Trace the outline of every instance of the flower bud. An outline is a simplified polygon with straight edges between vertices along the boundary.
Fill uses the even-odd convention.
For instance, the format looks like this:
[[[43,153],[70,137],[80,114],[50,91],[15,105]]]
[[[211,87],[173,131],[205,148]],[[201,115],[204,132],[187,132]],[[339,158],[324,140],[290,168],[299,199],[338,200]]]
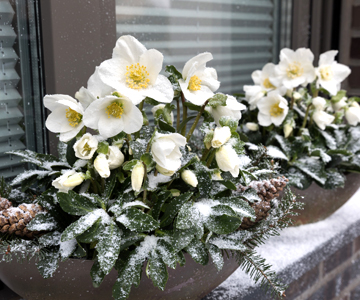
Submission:
[[[292,97],[293,89],[288,89],[287,91],[286,89],[286,94],[285,95],[290,98]]]
[[[291,124],[289,123],[285,123],[283,130],[285,138],[289,137],[293,130],[293,128]]]
[[[251,131],[255,131],[259,130],[259,128],[258,124],[251,122],[246,123],[245,125],[247,128],[248,129]]]
[[[204,144],[206,148],[206,149],[210,149],[211,147],[211,142],[214,136],[214,132],[213,130],[209,130],[205,135],[204,140]]]
[[[225,126],[226,127],[216,127],[214,131],[214,135],[211,144],[213,148],[218,148],[225,144],[230,138],[231,136],[231,132],[229,127]]]
[[[163,110],[165,108],[165,104],[159,104],[155,106],[151,109],[152,114],[153,112],[153,114],[155,118],[158,110]],[[171,124],[169,125],[172,125],[174,121],[174,116],[172,111],[170,114]]]
[[[196,176],[194,172],[190,170],[186,170],[181,173],[181,177],[185,183],[186,183],[194,187],[196,187],[198,185],[198,181]]]
[[[122,165],[124,161],[124,156],[117,146],[109,146],[109,151],[107,157],[110,171],[111,170],[116,169]]]
[[[347,106],[347,102],[346,102],[348,98],[347,97],[343,97],[340,101],[333,103],[333,105],[332,106],[335,112],[339,111],[343,108]]]
[[[81,159],[91,159],[96,150],[98,146],[98,140],[93,136],[89,133],[85,133],[78,141],[77,140],[73,146],[74,152],[75,152],[75,156]]]
[[[217,181],[222,181],[223,179],[221,176],[221,172],[219,170],[215,170],[212,174],[212,180]]]
[[[109,163],[106,157],[106,155],[101,153],[96,158],[94,162],[94,166],[96,170],[102,178],[108,178],[110,175]]]
[[[84,180],[85,179],[85,175],[82,173],[75,173],[67,178],[63,183],[64,188],[65,187],[69,187],[72,188],[77,186],[81,184]]]
[[[326,104],[326,100],[324,98],[320,97],[315,97],[314,99],[313,97],[312,103],[316,110],[320,111],[325,109]]]
[[[223,171],[227,172],[228,170],[232,175],[234,177],[238,177],[239,173],[239,167],[241,162],[236,152],[232,147],[230,144],[227,144],[223,146],[216,152],[215,158],[219,168]]]
[[[145,169],[143,164],[142,162],[138,162],[134,167],[132,171],[131,176],[132,189],[137,192],[139,192],[142,186],[143,181],[145,173]]]
[[[353,102],[349,108],[345,111],[345,117],[350,126],[356,126],[360,121],[360,107],[358,103],[357,102]]]
[[[292,96],[295,100],[298,100],[302,98],[302,95],[298,92],[294,92]]]
[[[157,164],[156,167],[157,171],[163,175],[167,176],[171,176],[176,172],[174,171],[168,170],[162,167]]]

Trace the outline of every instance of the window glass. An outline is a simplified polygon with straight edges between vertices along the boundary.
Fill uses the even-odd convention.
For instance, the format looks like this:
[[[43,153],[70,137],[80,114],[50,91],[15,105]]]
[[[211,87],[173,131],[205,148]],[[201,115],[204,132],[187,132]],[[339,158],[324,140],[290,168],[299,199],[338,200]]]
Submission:
[[[39,41],[37,37],[36,1],[16,1],[0,0],[0,7],[0,122],[0,176],[7,178],[13,177],[24,170],[26,166],[20,160],[20,158],[5,153],[8,151],[28,149],[43,153],[45,148],[44,139],[42,97],[42,88],[40,74],[40,64],[41,60],[38,50]]]
[[[279,47],[288,46],[289,38],[287,25],[291,22],[290,18],[291,8],[288,1],[283,0],[132,0],[116,0],[117,37],[126,34],[134,35],[148,48],[154,48],[164,53],[164,65],[173,64],[181,71],[186,61],[197,54],[206,51],[213,53],[214,59],[209,65],[216,68],[221,85],[220,91],[226,93],[234,93],[241,92],[244,84],[251,84],[251,74],[254,70],[259,69],[266,63],[270,61],[277,61]]]

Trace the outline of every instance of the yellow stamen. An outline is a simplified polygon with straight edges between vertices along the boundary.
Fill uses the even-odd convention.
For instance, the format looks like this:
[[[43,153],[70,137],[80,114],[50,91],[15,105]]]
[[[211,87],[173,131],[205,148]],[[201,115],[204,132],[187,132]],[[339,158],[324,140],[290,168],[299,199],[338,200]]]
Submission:
[[[123,104],[116,101],[115,101],[106,107],[106,111],[105,109],[109,119],[112,116],[116,118],[120,119],[124,111],[123,106]]]
[[[333,77],[333,72],[331,66],[326,66],[322,68],[321,67],[320,72],[321,78],[326,81],[328,81],[332,79]]]
[[[70,126],[75,127],[80,123],[82,119],[82,115],[69,107],[70,108],[66,109],[66,117],[68,120]]]
[[[91,150],[92,150],[90,146],[89,147],[88,143],[85,143],[84,148],[83,146],[83,151],[85,156],[90,154]]]
[[[275,104],[270,108],[270,115],[274,117],[278,117],[279,116],[283,113],[284,109],[279,106],[280,102],[279,102]]]
[[[133,89],[140,89],[147,88],[150,81],[149,77],[148,79],[149,74],[146,69],[146,67],[137,63],[126,67],[127,71],[125,75],[126,77],[126,82],[129,87]]]
[[[304,71],[300,63],[295,61],[291,65],[290,63],[286,71],[287,73],[287,75],[290,79],[294,79],[303,75]]]
[[[263,86],[267,89],[275,89],[275,86],[270,82],[269,78],[266,78],[263,82]]]
[[[198,76],[195,75],[191,77],[189,82],[188,89],[191,91],[196,91],[201,89],[201,81]]]

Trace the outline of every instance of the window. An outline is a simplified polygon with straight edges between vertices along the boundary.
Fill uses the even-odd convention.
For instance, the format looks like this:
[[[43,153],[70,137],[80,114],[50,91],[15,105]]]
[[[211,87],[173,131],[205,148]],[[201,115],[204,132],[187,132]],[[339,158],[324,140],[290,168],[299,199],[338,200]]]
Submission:
[[[42,96],[42,89],[40,81],[38,49],[38,28],[36,18],[36,8],[35,1],[7,1],[2,0],[0,3],[0,63],[1,67],[0,80],[0,174],[7,178],[15,176],[24,170],[25,165],[21,163],[19,158],[5,153],[11,150],[28,149],[43,152],[45,147],[44,143],[43,114],[44,111],[40,100]]]

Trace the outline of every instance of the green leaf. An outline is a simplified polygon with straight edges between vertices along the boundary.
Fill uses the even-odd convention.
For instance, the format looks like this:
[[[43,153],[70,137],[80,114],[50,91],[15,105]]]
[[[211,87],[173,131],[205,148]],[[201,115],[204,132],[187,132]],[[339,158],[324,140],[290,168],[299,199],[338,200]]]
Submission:
[[[154,194],[154,195],[157,199],[154,206],[153,205],[152,212],[151,212],[154,219],[156,220],[158,219],[160,215],[161,209],[163,205],[170,196],[172,195],[170,191],[161,191],[158,195]]]
[[[33,231],[50,231],[55,230],[58,226],[57,222],[56,221],[53,216],[48,213],[44,213],[46,214],[37,214],[34,219],[32,219],[28,225],[26,227],[28,230]]]
[[[159,222],[155,220],[152,216],[146,214],[138,209],[134,208],[129,208],[125,210],[123,214],[119,216],[116,220],[121,223],[128,228],[133,231],[142,232],[146,232],[154,230],[159,227]]]
[[[190,244],[190,243],[194,238],[194,231],[192,230],[183,230],[175,229],[171,231],[170,237],[171,245],[173,246],[174,250],[178,252],[180,251]]]
[[[211,244],[207,244],[206,246],[209,252],[213,262],[218,271],[221,271],[223,267],[224,263],[224,261],[222,253],[220,249],[216,246]]]
[[[158,121],[160,129],[161,129],[168,132],[175,133],[176,131],[176,129],[167,123],[163,121],[160,118],[159,121]]]
[[[167,207],[165,212],[160,221],[160,225],[161,227],[165,227],[171,224],[176,215],[179,211],[183,204],[189,200],[192,197],[193,193],[191,192],[187,192],[177,197],[173,198]]]
[[[238,125],[238,121],[235,119],[231,117],[227,116],[224,116],[220,118],[219,122],[222,127],[226,126],[229,127],[232,133],[235,133],[237,129]]]
[[[295,166],[309,176],[321,184],[325,184],[327,177],[324,167],[324,166],[323,162],[314,158],[310,157],[305,157],[295,161],[294,166]]]
[[[229,180],[222,180],[224,181],[219,181],[219,183],[220,183],[226,187],[231,190],[235,190],[234,191],[237,189],[234,183],[233,183]]]
[[[170,75],[173,75],[177,80],[182,79],[182,74],[177,70],[175,66],[171,65],[167,65],[165,68],[165,72]]]
[[[150,172],[156,165],[156,164],[153,159],[151,154],[150,153],[146,153],[141,156],[140,160],[144,162],[146,166],[147,172]]]
[[[338,155],[340,154],[346,156],[351,156],[353,153],[347,150],[343,149],[335,149],[333,150],[328,150],[326,153],[329,155]]]
[[[348,150],[354,153],[358,153],[356,152],[360,151],[360,126],[355,126],[357,127],[350,127],[349,131],[348,129],[349,141],[347,147]]]
[[[293,186],[299,189],[304,190],[308,188],[311,185],[312,181],[311,177],[308,176],[296,168],[289,168],[288,172],[286,175],[286,176],[289,180],[288,186]]]
[[[134,232],[130,232],[130,233],[122,237],[121,241],[121,245],[120,250],[121,252],[126,249],[130,246],[134,244],[143,240],[144,240],[144,234],[140,235],[140,234]]]
[[[163,111],[163,117],[166,123],[170,125],[172,125],[172,121],[171,114],[172,110],[176,108],[175,107],[173,104],[169,103],[167,103],[164,108]]]
[[[98,260],[95,260],[93,265],[90,271],[91,279],[92,277],[92,282],[94,287],[97,288],[100,286],[104,279],[106,275],[105,272],[103,272],[100,266],[100,264]]]
[[[57,198],[60,205],[63,210],[68,213],[72,215],[84,215],[97,209],[98,207],[87,198],[83,196],[81,196],[75,192],[69,189],[68,193],[65,193],[61,192],[57,193]]]
[[[154,285],[155,286],[159,288],[160,290],[164,291],[165,287],[166,284],[169,276],[167,270],[166,265],[161,258],[159,254],[155,252],[149,260],[147,265],[146,272],[147,276],[151,278]]]
[[[77,236],[77,241],[81,242],[82,243],[91,243],[98,240],[104,229],[104,227],[101,222],[101,219],[99,219],[87,230],[83,233],[81,235]]]
[[[251,188],[249,188],[242,193],[238,196],[250,202],[251,203],[258,202],[262,201],[260,197],[258,195],[255,189]]]
[[[81,217],[80,219],[76,221],[66,228],[62,234],[61,239],[62,243],[63,242],[73,239],[83,233],[91,227],[95,222],[101,218],[101,215],[98,210],[91,212],[86,215]]]
[[[101,269],[106,274],[110,273],[115,263],[118,258],[120,252],[121,240],[121,232],[116,223],[112,221],[109,225],[105,227],[100,236],[97,244],[96,249],[98,253],[98,258]]]
[[[133,160],[125,162],[122,166],[123,170],[130,171],[132,170],[135,165],[140,161],[136,159],[133,159]]]
[[[219,201],[223,204],[229,206],[241,220],[245,217],[249,218],[253,221],[255,221],[256,217],[255,211],[254,210],[247,201],[245,201],[236,197],[231,197],[227,198],[221,199]]]
[[[213,97],[208,100],[208,104],[207,105],[213,108],[217,108],[219,106],[226,106],[226,104],[227,96],[221,93],[218,93],[213,96]]]
[[[75,152],[73,147],[77,140],[78,139],[74,138],[65,145],[67,145],[66,150],[66,160],[69,164],[69,165],[73,166],[75,162],[76,162],[78,158],[75,156]]]
[[[331,189],[344,188],[345,184],[346,177],[336,169],[327,169],[326,171],[327,177],[326,184],[325,182],[324,188],[327,189]]]
[[[185,266],[186,262],[185,256],[184,255],[182,251],[179,251],[177,254],[177,258],[178,256],[177,260],[179,264],[181,267]]]
[[[201,162],[197,161],[194,165],[194,171],[196,175],[198,181],[198,185],[197,187],[199,191],[200,195],[201,198],[205,197],[210,193],[212,186],[212,182],[211,177],[208,171],[207,167],[204,166]]]
[[[158,252],[163,261],[164,261],[166,265],[173,269],[177,268],[176,267],[177,261],[177,253],[172,246],[167,242],[163,240],[159,240],[157,244],[156,252]]]
[[[205,265],[208,263],[209,259],[208,254],[206,250],[205,245],[200,241],[196,239],[193,239],[193,240],[185,249],[194,260],[196,262],[200,264]]]
[[[78,244],[75,238],[71,240],[65,242],[61,242],[60,245],[59,253],[62,261],[64,261],[68,259],[73,253],[76,249],[78,245]],[[86,252],[85,253],[86,255]]]
[[[109,143],[105,142],[107,141],[103,141],[98,144],[97,152],[100,154],[101,153],[107,155],[109,151]]]
[[[87,253],[85,249],[78,243],[75,250],[72,254],[73,257],[78,258],[85,258],[87,255]]]
[[[117,174],[114,172],[112,172],[109,178],[106,180],[105,187],[103,194],[103,197],[107,198],[105,199],[110,199],[113,191],[115,187],[117,180]]]
[[[333,97],[332,95],[331,102],[335,103],[340,101],[342,98],[346,97],[347,91],[345,90],[341,90],[334,96]]]
[[[243,240],[236,239],[224,237],[215,237],[210,239],[209,243],[214,245],[218,247],[220,249],[225,249],[239,251],[246,251],[247,249],[247,247],[243,244]]]
[[[188,109],[200,112],[201,108],[201,106],[196,105],[190,102],[186,102],[182,104],[188,108]]]
[[[217,205],[217,206],[212,207],[213,216],[212,214],[205,222],[205,226],[211,231],[218,234],[228,234],[234,231],[239,228],[243,220],[239,218],[232,208],[226,205]]]

